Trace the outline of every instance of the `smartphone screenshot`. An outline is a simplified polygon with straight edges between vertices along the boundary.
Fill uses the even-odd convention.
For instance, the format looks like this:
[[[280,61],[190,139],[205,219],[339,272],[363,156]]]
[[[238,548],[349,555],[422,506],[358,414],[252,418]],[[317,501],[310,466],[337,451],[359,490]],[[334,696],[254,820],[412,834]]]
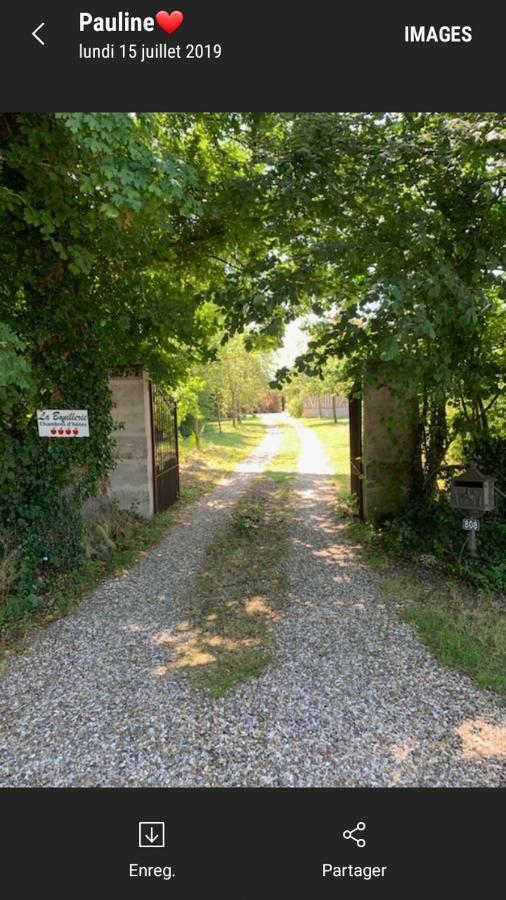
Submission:
[[[505,891],[502,858],[506,765],[506,118],[504,95],[504,10],[491,2],[378,4],[201,2],[29,1],[2,9],[0,39],[0,887],[3,896],[170,898],[326,898],[499,895]]]

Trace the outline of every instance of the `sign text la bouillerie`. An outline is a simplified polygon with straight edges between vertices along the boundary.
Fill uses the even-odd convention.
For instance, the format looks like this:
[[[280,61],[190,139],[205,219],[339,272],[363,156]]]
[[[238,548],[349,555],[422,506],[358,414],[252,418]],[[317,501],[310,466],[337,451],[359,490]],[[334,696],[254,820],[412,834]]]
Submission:
[[[58,438],[62,437],[66,438],[71,437],[89,437],[88,410],[37,410],[38,432],[40,437],[53,437]]]

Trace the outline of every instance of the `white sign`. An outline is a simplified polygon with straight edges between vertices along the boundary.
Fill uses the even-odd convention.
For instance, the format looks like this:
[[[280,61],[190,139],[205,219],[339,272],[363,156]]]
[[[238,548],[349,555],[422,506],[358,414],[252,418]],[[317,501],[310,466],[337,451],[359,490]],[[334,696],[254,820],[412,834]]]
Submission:
[[[88,410],[37,410],[38,432],[40,437],[54,437],[58,438],[79,437],[89,437]]]

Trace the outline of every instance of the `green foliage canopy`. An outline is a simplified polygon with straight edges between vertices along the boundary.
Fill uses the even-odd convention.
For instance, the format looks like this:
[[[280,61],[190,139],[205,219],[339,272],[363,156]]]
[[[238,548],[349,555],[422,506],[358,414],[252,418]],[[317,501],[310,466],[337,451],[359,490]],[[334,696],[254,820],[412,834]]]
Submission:
[[[206,156],[204,132],[198,117],[191,123],[184,117],[115,114],[1,114],[0,119],[0,435],[0,529],[16,529],[18,543],[25,543],[35,565],[48,550],[52,560],[66,564],[79,544],[81,501],[94,493],[112,465],[112,421],[108,377],[112,367],[144,364],[157,379],[174,384],[194,360],[202,357],[215,330],[214,312],[200,302],[213,262],[187,258],[187,235],[194,236],[213,176],[199,165]],[[54,442],[38,439],[35,412],[38,407],[88,408],[91,426],[89,440]],[[68,541],[69,554],[62,552]]]
[[[506,392],[505,340],[506,178],[506,116],[496,113],[334,114],[270,116],[244,125],[243,142],[249,146],[251,172],[228,189],[236,214],[251,225],[249,240],[239,248],[225,285],[216,290],[216,299],[225,312],[229,328],[241,329],[252,322],[259,333],[279,334],[287,320],[310,311],[320,317],[320,327],[296,368],[310,375],[319,374],[328,359],[345,359],[351,379],[386,381],[419,397],[426,475],[434,479],[451,439],[458,433],[472,434],[485,429]]]

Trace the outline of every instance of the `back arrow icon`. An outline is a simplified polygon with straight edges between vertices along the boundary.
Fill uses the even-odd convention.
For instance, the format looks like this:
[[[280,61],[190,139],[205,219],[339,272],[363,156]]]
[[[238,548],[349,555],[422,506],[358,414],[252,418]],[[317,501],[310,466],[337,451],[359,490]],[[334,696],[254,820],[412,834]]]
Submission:
[[[38,36],[38,33],[42,27],[44,27],[45,23],[43,21],[32,33],[32,35],[40,44],[44,46],[45,45],[43,40]]]

